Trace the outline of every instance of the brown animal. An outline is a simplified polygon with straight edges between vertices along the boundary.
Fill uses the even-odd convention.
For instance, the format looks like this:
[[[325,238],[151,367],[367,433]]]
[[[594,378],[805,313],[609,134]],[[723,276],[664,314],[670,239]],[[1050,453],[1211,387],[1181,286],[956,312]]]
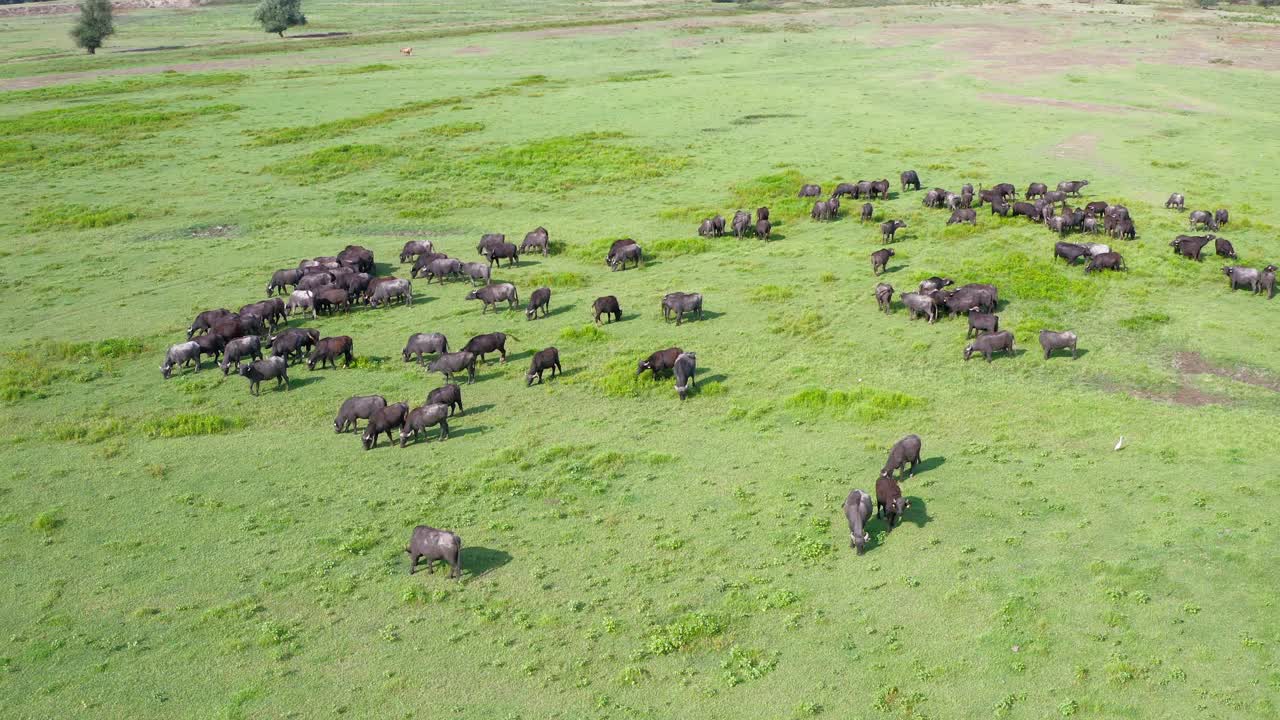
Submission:
[[[400,51],[403,55],[408,56],[412,55],[413,48],[411,47],[400,48]]]

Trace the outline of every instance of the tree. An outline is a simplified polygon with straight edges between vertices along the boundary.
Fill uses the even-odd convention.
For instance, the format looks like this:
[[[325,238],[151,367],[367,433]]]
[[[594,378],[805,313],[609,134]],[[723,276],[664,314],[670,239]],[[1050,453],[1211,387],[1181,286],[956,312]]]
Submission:
[[[112,13],[112,7],[109,0],[81,0],[79,5],[80,15],[70,33],[77,47],[84,48],[90,54],[94,54],[97,49],[102,46],[104,39],[114,33]]]
[[[266,32],[275,33],[282,37],[285,30],[291,27],[306,25],[307,21],[301,10],[301,0],[263,0],[255,11],[254,20],[261,24]]]

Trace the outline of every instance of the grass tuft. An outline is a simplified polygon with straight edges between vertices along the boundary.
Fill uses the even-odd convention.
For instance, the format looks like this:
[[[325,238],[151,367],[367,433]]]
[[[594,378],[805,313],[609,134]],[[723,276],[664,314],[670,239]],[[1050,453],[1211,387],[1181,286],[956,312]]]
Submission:
[[[855,418],[866,423],[885,419],[894,413],[924,406],[925,400],[904,393],[880,390],[861,386],[851,391],[832,391],[816,388],[807,389],[791,396],[785,402],[786,408],[811,416],[820,414],[848,418]]]
[[[245,419],[204,413],[184,413],[165,418],[150,420],[143,424],[142,431],[148,438],[176,438],[220,434],[244,428],[246,424]]]
[[[380,145],[339,145],[310,153],[262,168],[263,172],[281,177],[286,177],[304,185],[327,182],[344,176],[374,168],[395,158],[398,154],[390,148]]]
[[[571,327],[566,327],[561,330],[559,336],[563,340],[589,342],[598,342],[608,340],[609,338],[608,334],[595,324],[588,324],[577,328]]]
[[[37,206],[28,212],[27,225],[28,229],[35,231],[43,230],[104,228],[128,222],[140,216],[137,211],[119,207],[94,207],[78,204],[65,203],[59,204]]]
[[[587,277],[580,273],[564,271],[565,272],[541,272],[530,275],[524,284],[532,288],[542,286],[557,288],[582,288],[590,284]]]

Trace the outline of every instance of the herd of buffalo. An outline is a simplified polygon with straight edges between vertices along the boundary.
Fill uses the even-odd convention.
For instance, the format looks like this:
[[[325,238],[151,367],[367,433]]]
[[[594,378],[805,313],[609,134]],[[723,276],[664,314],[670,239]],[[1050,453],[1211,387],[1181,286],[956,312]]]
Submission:
[[[501,234],[485,234],[475,249],[487,262],[466,262],[437,252],[429,240],[413,240],[404,244],[398,260],[412,264],[408,279],[377,275],[372,251],[351,244],[335,255],[303,260],[295,267],[275,271],[266,286],[267,298],[231,311],[223,307],[199,313],[187,330],[187,340],[168,347],[161,369],[166,380],[177,367],[193,366],[197,373],[206,355],[227,375],[233,369],[248,380],[251,393],[257,396],[261,382],[271,380],[289,390],[289,365],[304,361],[310,370],[354,362],[354,341],[347,335],[324,337],[316,329],[284,326],[294,312],[314,319],[320,314],[348,313],[362,305],[372,309],[414,304],[412,280],[425,279],[425,285],[463,279],[472,285],[465,299],[482,301],[481,314],[516,307],[521,301],[515,284],[491,281],[492,266],[518,265],[520,254],[550,252],[549,232],[542,226],[528,233],[518,247]],[[476,364],[493,352],[505,363],[507,334],[496,332],[476,336],[452,353],[445,334],[412,333],[402,352],[404,362],[414,361],[442,374],[447,384],[429,391],[423,404],[413,408],[406,402],[390,403],[381,395],[354,396],[343,402],[334,420],[335,433],[358,431],[357,421],[366,420],[361,447],[373,449],[381,436],[404,447],[438,425],[440,441],[449,437],[449,418],[464,414],[461,388],[452,377],[466,371],[469,384],[476,380]],[[1014,185],[1004,182],[988,189],[965,184],[958,193],[937,187],[924,191],[923,205],[952,211],[946,224],[977,223],[976,209],[989,204],[991,213],[1041,223],[1060,236],[1104,233],[1115,239],[1134,240],[1137,231],[1127,208],[1098,200],[1073,209],[1067,201],[1079,197],[1088,180],[1061,181],[1053,191],[1042,183],[1031,183],[1020,201]],[[968,316],[964,360],[977,353],[991,363],[994,353],[1014,354],[1014,334],[1000,329],[997,287],[979,282],[956,287],[952,278],[930,277],[899,297],[910,319]],[[895,444],[875,486],[875,508],[890,532],[911,505],[901,492],[897,470],[910,477],[920,459],[921,439],[911,434]],[[439,559],[450,566],[450,577],[461,577],[461,539],[452,532],[418,525],[407,547],[411,574],[425,557],[429,573]],[[858,214],[863,223],[874,218],[873,200],[888,200],[891,183],[887,179],[839,184],[828,199],[815,201],[810,216],[816,222],[838,218],[841,198],[866,199]],[[695,384],[696,354],[671,346],[638,361],[636,373],[671,374],[681,401]],[[1069,264],[1085,259],[1085,272],[1126,270],[1124,258],[1103,243],[1057,241],[1052,256]],[[873,500],[865,490],[854,489],[844,503],[852,547],[863,554]],[[1276,265],[1259,270],[1241,266],[1223,267],[1232,290],[1242,287],[1274,297]],[[1210,241],[1219,256],[1236,259],[1235,249],[1227,239],[1212,235],[1180,235],[1170,244],[1176,254],[1198,261]],[[767,206],[754,213],[738,210],[727,226],[734,236],[768,240],[773,227]],[[682,324],[687,316],[702,319],[702,294],[675,292],[661,299],[662,318]],[[563,373],[558,348],[549,347],[535,353],[525,377],[526,386]],[[612,243],[604,262],[614,272],[642,264],[644,250],[630,238]],[[1058,349],[1077,355],[1077,334],[1071,331],[1041,330],[1038,337],[1046,360]],[[607,294],[591,304],[595,324],[622,320],[618,298]],[[1228,211],[1192,211],[1189,226],[1216,231],[1229,223]],[[529,321],[550,313],[551,289],[543,286],[533,290],[524,313]],[[698,235],[718,238],[726,233],[726,220],[718,214],[699,223]],[[878,309],[891,314],[895,289],[886,282],[874,288]],[[874,276],[886,270],[896,251],[885,246],[870,255]],[[882,243],[890,243],[907,223],[893,218],[880,225]],[[917,172],[908,170],[900,174],[900,190],[923,190]],[[797,196],[821,198],[820,185],[804,184]],[[1175,192],[1165,208],[1184,210],[1185,197]]]

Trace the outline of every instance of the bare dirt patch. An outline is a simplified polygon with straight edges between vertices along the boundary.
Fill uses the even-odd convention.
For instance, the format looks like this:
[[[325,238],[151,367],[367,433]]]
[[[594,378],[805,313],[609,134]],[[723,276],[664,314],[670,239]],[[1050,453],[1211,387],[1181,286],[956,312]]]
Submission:
[[[1267,373],[1243,367],[1229,368],[1213,365],[1197,352],[1178,352],[1174,358],[1174,366],[1184,375],[1203,375],[1208,374],[1267,389],[1276,392],[1280,392],[1280,379]]]
[[[1117,113],[1122,114],[1136,112],[1138,109],[1122,106],[1072,101],[1040,97],[992,93],[983,93],[980,98],[988,101],[1021,106],[1045,106],[1078,110],[1090,113]]]
[[[1086,160],[1093,159],[1096,155],[1097,143],[1100,136],[1093,134],[1083,133],[1070,136],[1053,147],[1051,154],[1055,157],[1062,159],[1079,159]]]

